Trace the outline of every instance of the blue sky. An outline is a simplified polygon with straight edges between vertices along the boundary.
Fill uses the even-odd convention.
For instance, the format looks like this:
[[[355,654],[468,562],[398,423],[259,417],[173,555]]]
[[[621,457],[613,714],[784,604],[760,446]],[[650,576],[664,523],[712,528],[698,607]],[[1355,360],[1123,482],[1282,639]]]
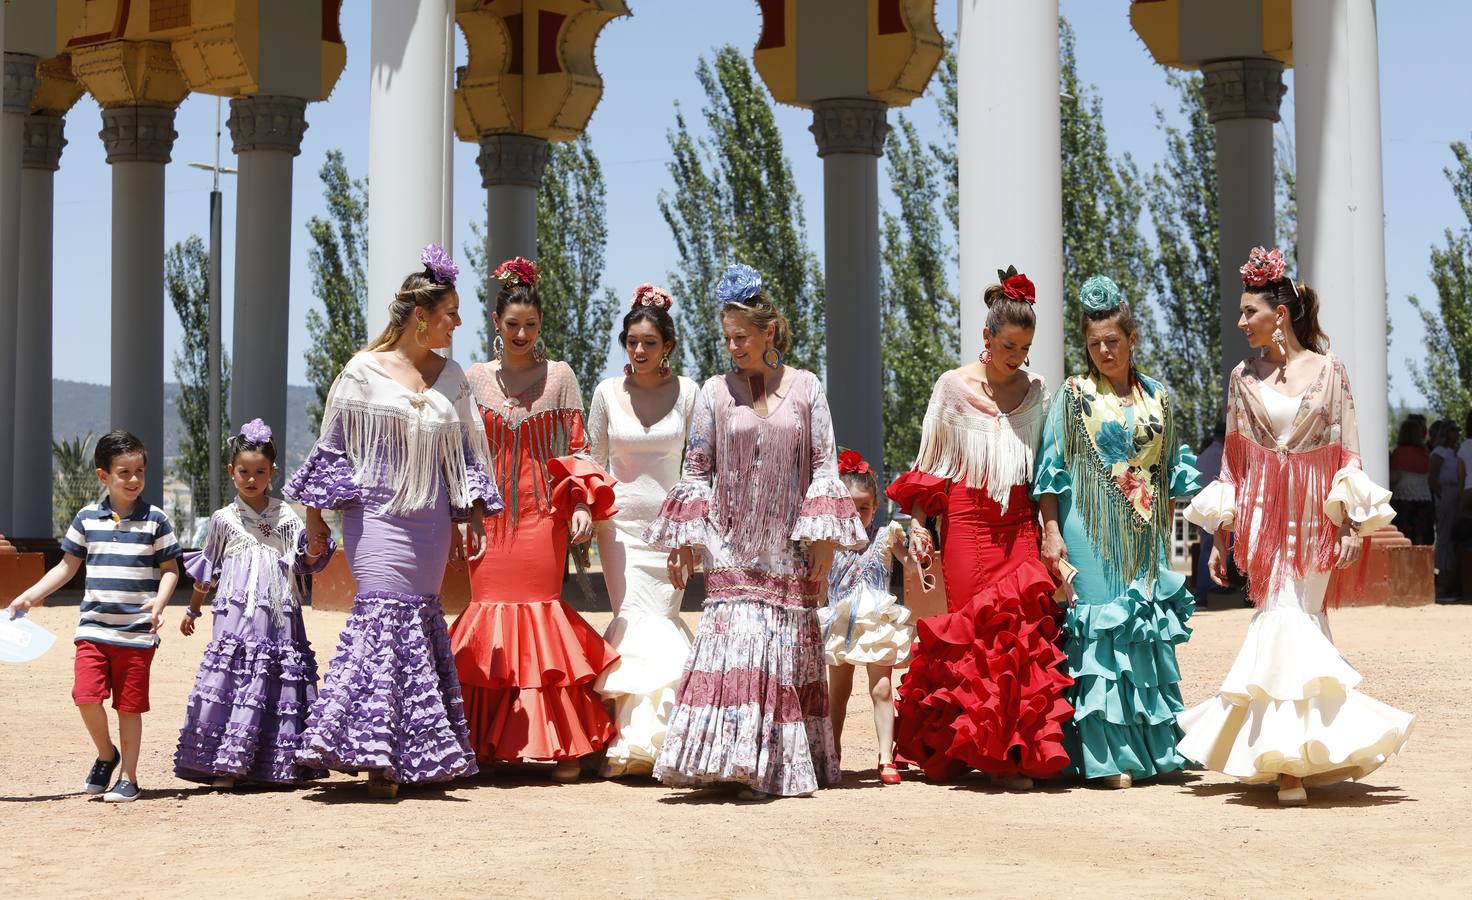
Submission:
[[[635,16],[611,22],[600,38],[596,57],[605,81],[605,95],[588,128],[607,178],[609,239],[605,280],[623,296],[644,280],[662,281],[675,260],[672,240],[657,208],[658,193],[668,188],[666,131],[673,125],[676,101],[696,120],[703,98],[693,74],[699,56],[724,43],[750,47],[759,33],[756,3],[676,0],[630,0]],[[1472,138],[1472,70],[1465,66],[1465,35],[1472,31],[1472,5],[1449,0],[1422,0],[1412,14],[1382,15],[1379,22],[1389,307],[1396,327],[1389,368],[1393,375],[1392,397],[1415,401],[1419,397],[1405,372],[1423,332],[1406,296],[1435,297],[1428,275],[1428,251],[1447,227],[1466,224],[1441,170],[1452,163],[1449,143]],[[73,324],[109,321],[110,177],[99,138],[100,113],[86,97],[67,115],[67,145],[56,180],[55,376],[105,384],[111,372],[107,344],[79,338]],[[323,209],[318,171],[328,149],[340,148],[354,177],[367,174],[369,6],[367,0],[351,0],[342,14],[348,64],[330,100],[308,107],[309,126],[294,173],[290,382],[305,383],[305,313],[314,303],[305,222]],[[1077,32],[1080,75],[1102,92],[1111,149],[1129,152],[1146,170],[1160,158],[1163,144],[1153,119],[1156,105],[1174,111],[1174,98],[1159,68],[1129,27],[1126,0],[1062,0],[1062,10]],[[179,136],[167,174],[166,227],[168,244],[207,230],[209,175],[186,164],[213,159],[215,98],[196,94],[180,105],[176,125]],[[805,110],[779,106],[778,120],[805,204],[809,243],[821,252],[821,171]],[[471,221],[485,215],[474,144],[459,143],[455,154],[455,256],[461,257]],[[233,220],[236,209],[234,179],[225,179],[225,340],[229,343],[233,310]],[[924,133],[938,128],[932,105],[922,101],[907,111]],[[938,0],[937,20],[947,34],[955,31],[955,0]],[[473,297],[465,297],[466,336],[473,336],[481,313]],[[1291,130],[1293,93],[1290,73],[1280,129]],[[170,310],[166,315],[166,345],[172,354],[180,329]],[[223,162],[233,166],[228,131],[223,137]],[[468,339],[458,355],[465,356],[476,343]]]

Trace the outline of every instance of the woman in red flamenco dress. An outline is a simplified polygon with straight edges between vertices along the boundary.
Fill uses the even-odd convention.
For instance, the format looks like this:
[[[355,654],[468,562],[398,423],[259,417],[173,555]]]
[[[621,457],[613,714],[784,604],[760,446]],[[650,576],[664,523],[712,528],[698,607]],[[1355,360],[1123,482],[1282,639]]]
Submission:
[[[898,477],[886,493],[912,516],[911,550],[921,556],[930,553],[927,517],[941,516],[942,561],[949,612],[920,620],[910,668],[898,690],[896,741],[898,754],[934,780],[951,780],[974,768],[1008,789],[1031,789],[1034,778],[1055,778],[1069,762],[1062,743],[1062,725],[1073,713],[1063,694],[1072,681],[1062,670],[1053,580],[1040,558],[1037,508],[1029,496],[1029,482],[1047,408],[1047,390],[1041,377],[1022,370],[1035,328],[1033,284],[1012,268],[984,293],[989,310],[984,337],[986,348],[977,362],[944,373],[936,383],[924,422],[921,447],[914,469]]]
[[[568,543],[589,540],[593,522],[614,515],[613,480],[588,457],[581,398],[575,375],[565,362],[544,359],[537,337],[543,319],[534,264],[519,258],[503,263],[494,273],[501,282],[494,313],[496,359],[472,366],[466,374],[485,423],[497,481],[506,496],[504,513],[486,519],[487,549],[471,567],[471,602],[449,631],[472,744],[478,764],[523,760],[556,761],[552,778],[571,782],[580,776],[579,758],[603,748],[616,732],[593,683],[619,656],[594,628],[560,598]]]

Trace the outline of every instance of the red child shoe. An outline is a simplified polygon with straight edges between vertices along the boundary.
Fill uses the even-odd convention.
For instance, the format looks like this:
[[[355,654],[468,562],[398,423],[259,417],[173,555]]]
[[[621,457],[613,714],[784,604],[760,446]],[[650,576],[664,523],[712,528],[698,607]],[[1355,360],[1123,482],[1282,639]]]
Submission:
[[[892,763],[886,764],[879,760],[878,767],[878,772],[881,783],[888,785],[900,784],[903,781],[896,765]]]

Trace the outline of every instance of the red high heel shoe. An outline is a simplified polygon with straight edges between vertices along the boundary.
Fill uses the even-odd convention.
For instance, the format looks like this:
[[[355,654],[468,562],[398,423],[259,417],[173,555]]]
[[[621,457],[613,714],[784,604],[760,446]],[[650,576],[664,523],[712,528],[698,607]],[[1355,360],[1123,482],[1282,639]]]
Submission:
[[[889,785],[901,784],[902,778],[895,763],[886,764],[881,761],[877,763],[879,778],[882,784]]]

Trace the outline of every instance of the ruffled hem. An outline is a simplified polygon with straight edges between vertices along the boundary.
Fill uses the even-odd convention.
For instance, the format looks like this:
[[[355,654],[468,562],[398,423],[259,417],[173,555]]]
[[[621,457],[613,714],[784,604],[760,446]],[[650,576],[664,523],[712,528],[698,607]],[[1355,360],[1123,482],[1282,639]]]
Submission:
[[[1190,638],[1190,629],[1184,624],[1194,610],[1194,601],[1178,573],[1161,569],[1152,582],[1143,577],[1133,581],[1122,595],[1104,604],[1078,604],[1067,612],[1064,625],[1069,674],[1075,682],[1067,695],[1076,712],[1066,730],[1071,762],[1068,771],[1091,778],[1127,773],[1142,778],[1181,768],[1185,763],[1173,749],[1180,733],[1174,721],[1183,708],[1178,685],[1180,675],[1174,647]]]
[[[780,724],[754,706],[728,707],[694,707],[677,705],[667,735],[653,771],[654,778],[669,786],[692,788],[724,783],[738,784],[775,796],[799,796],[814,793],[819,787],[837,783],[841,778],[833,744],[831,721],[825,716]]]
[[[220,777],[229,777],[263,783],[295,784],[327,777],[327,770],[301,765],[295,758],[300,746],[300,736],[296,729],[303,723],[297,721],[289,731],[277,723],[269,729],[237,722],[214,724],[196,721],[190,718],[182,729],[174,760],[174,771],[178,778],[198,782],[208,782]]]
[[[617,514],[615,486],[618,482],[595,464],[577,457],[567,456],[549,460],[546,467],[551,480],[551,498],[552,514],[563,521],[568,520],[579,503],[586,505],[595,521],[607,520]]]
[[[890,594],[861,585],[852,595],[817,611],[818,622],[825,641],[825,656],[828,665],[902,665],[908,660],[914,640],[914,628],[909,625],[911,613]]]
[[[911,470],[901,474],[886,488],[886,494],[904,514],[911,514],[916,506],[920,506],[922,512],[927,518],[941,515],[946,510],[950,480],[919,471]]]
[[[846,486],[836,477],[815,479],[799,509],[798,517],[790,536],[791,540],[803,543],[826,541],[834,543],[836,548],[855,551],[863,549],[868,544],[868,536]]]
[[[603,638],[618,654],[618,660],[603,672],[595,683],[595,689],[609,699],[624,695],[647,695],[655,693],[666,687],[678,685],[693,642],[693,636],[682,620],[655,615],[633,616],[620,616],[614,618]]]
[[[1187,520],[1209,533],[1214,534],[1223,529],[1231,529],[1234,524],[1236,512],[1236,488],[1234,484],[1220,480],[1212,482],[1194,497],[1184,514]]]
[[[323,509],[339,509],[361,502],[361,489],[355,480],[353,466],[344,452],[325,448],[319,443],[283,488],[283,496],[310,508]]]
[[[1391,492],[1377,485],[1357,466],[1343,467],[1335,473],[1330,491],[1323,502],[1323,511],[1337,525],[1343,524],[1347,519],[1355,524],[1357,532],[1360,536],[1368,535],[1390,523],[1396,514],[1390,505]]]
[[[921,620],[909,671],[900,685],[897,709],[896,748],[934,780],[950,780],[973,768],[997,776],[1055,777],[1069,761],[1063,747],[1063,724],[1073,712],[1065,696],[1071,680],[1060,670],[1064,657],[1055,644],[1057,633],[1052,579],[1040,561],[1031,558],[979,593],[961,610]]]
[[[474,514],[474,502],[479,501],[485,505],[485,515],[493,515],[504,511],[504,501],[492,479],[482,463],[471,454],[467,454],[466,471],[471,506],[463,507],[451,505],[451,518],[455,522],[468,521]]]
[[[205,555],[204,551],[189,551],[182,554],[181,561],[184,572],[197,584],[204,586],[211,586],[219,579],[219,564]]]
[[[674,682],[649,693],[604,695],[614,706],[615,737],[607,747],[601,773],[605,777],[615,777],[653,774],[653,768],[668,732],[668,723],[676,702],[678,681],[678,676]]]
[[[659,514],[644,531],[643,539],[652,549],[668,551],[683,547],[712,546],[718,543],[709,516],[711,498],[709,484],[682,480],[671,488],[660,509]]]
[[[619,659],[619,655],[579,614],[559,598],[543,601],[520,603],[472,601],[450,628],[450,643],[461,685],[496,690],[566,687],[590,683]]]
[[[1031,491],[1031,496],[1035,501],[1044,494],[1066,495],[1072,491],[1071,478],[1060,457],[1046,446],[1038,453]]]
[[[471,744],[478,762],[533,760],[541,761],[578,758],[602,749],[614,736],[614,728],[600,700],[589,684],[556,687],[491,689],[466,683],[462,688]]]
[[[1320,696],[1337,696],[1356,687],[1363,678],[1340,654],[1326,633],[1327,625],[1322,615],[1316,616],[1298,609],[1279,607],[1262,609],[1253,617],[1242,645],[1218,693],[1235,703],[1244,704],[1261,699],[1284,701],[1304,700]]]
[[[1197,480],[1201,474],[1196,468],[1197,456],[1184,444],[1178,448],[1175,462],[1170,474],[1170,483],[1168,487],[1168,495],[1170,499],[1180,499],[1194,496],[1203,489]]]
[[[1179,719],[1186,732],[1178,751],[1208,768],[1249,783],[1273,783],[1281,775],[1297,776],[1311,787],[1362,778],[1375,770],[1403,747],[1413,727],[1415,717],[1353,690],[1340,690],[1301,700],[1276,700],[1264,697],[1242,704],[1219,694],[1183,713]]]
[[[476,773],[477,769],[469,742],[459,683],[438,597],[375,591],[358,594],[304,733],[297,761],[304,765],[351,772],[377,770],[390,781],[411,783],[444,781]]]

